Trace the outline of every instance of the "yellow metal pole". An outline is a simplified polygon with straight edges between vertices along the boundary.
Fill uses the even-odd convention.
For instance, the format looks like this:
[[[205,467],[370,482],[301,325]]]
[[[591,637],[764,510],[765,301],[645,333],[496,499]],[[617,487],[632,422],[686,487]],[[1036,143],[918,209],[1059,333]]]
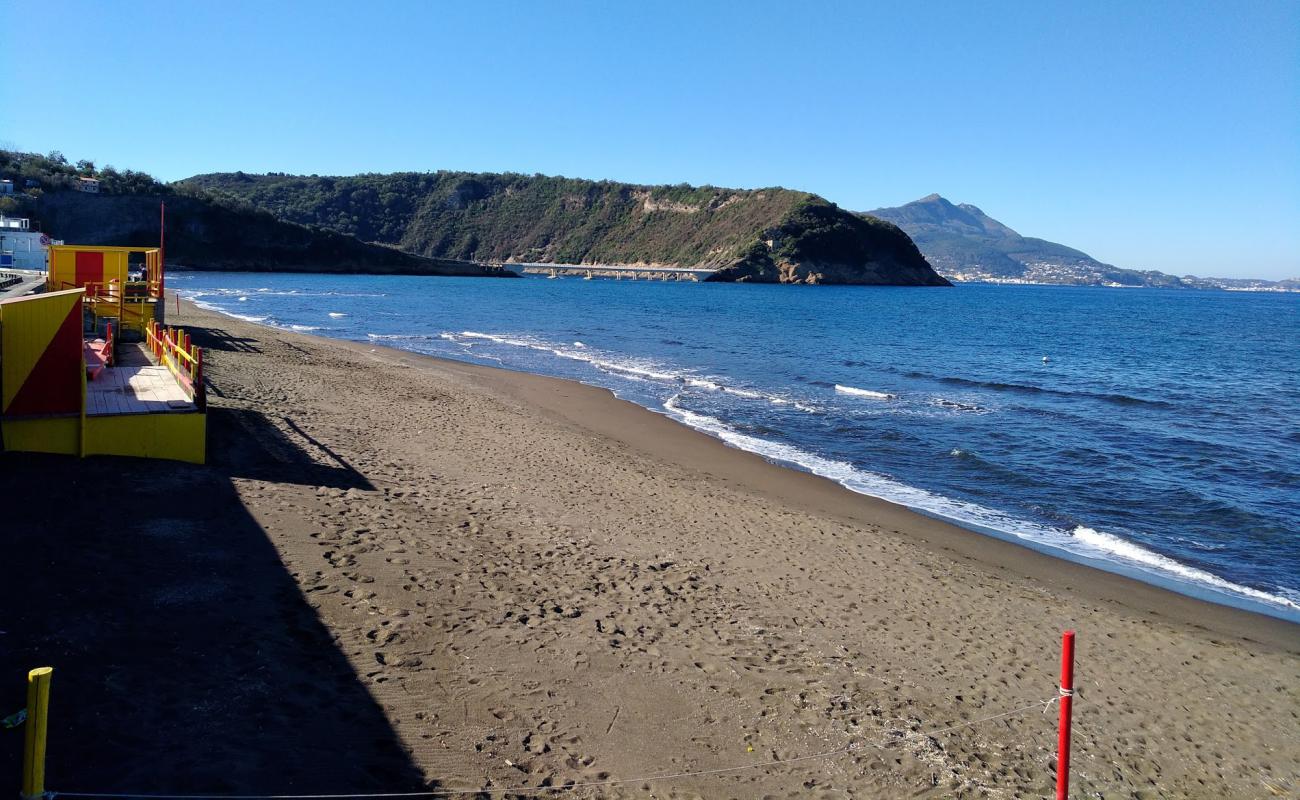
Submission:
[[[87,393],[87,381],[85,360],[83,350],[83,356],[81,361],[80,378],[81,383],[80,404],[78,439],[78,455],[81,459],[85,457],[87,405],[88,398]]]
[[[28,674],[28,692],[23,773],[22,796],[27,800],[33,800],[44,795],[48,702],[53,669],[49,666],[31,670]]]

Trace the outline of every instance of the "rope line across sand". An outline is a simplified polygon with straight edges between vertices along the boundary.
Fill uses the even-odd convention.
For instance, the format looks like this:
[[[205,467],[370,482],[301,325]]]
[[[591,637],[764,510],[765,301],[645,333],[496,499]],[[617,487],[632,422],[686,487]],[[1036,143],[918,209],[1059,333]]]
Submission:
[[[908,740],[929,737],[1050,706],[1060,698],[1054,697],[1008,711],[945,727],[907,734],[887,743],[852,742],[842,748],[785,759],[779,759],[721,768],[656,774],[634,778],[568,783],[563,785],[534,787],[528,786],[437,789],[415,792],[281,795],[172,794],[70,792],[48,791],[45,796],[51,800],[60,797],[106,800],[343,800],[351,798],[402,798],[456,796],[482,794],[540,794],[580,789],[708,776],[830,758],[864,748],[887,749]]]

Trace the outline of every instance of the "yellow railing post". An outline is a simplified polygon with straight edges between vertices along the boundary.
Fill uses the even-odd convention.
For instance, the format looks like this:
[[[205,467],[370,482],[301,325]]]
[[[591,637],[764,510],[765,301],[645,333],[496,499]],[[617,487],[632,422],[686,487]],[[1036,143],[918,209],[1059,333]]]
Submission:
[[[33,800],[44,795],[46,743],[49,693],[53,670],[50,666],[31,670],[28,674],[27,712],[23,766],[22,796],[26,800]]]

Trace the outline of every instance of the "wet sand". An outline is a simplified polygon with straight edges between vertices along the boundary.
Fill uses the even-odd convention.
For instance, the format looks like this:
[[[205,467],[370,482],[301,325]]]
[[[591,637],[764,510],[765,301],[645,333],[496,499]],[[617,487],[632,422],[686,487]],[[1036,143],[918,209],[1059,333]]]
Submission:
[[[0,641],[21,644],[0,657],[8,684],[36,658],[65,668],[56,685],[87,703],[114,697],[116,717],[81,708],[54,733],[51,789],[176,792],[407,791],[427,785],[473,789],[625,781],[571,790],[567,797],[1040,797],[1049,794],[1054,770],[1055,706],[979,721],[1054,698],[1061,629],[1079,630],[1073,797],[1283,797],[1300,787],[1300,629],[1286,622],[1212,605],[965,531],[734,449],[600,390],[575,383],[269,329],[187,306],[173,318],[209,350],[211,464],[200,469],[93,458],[83,463],[8,454],[0,462],[4,483],[36,491],[55,475],[100,487],[129,464],[133,492],[154,479],[174,494],[198,487],[209,500],[119,518],[113,533],[134,551],[132,592],[159,573],[171,576],[171,595],[152,590],[118,608],[118,551],[86,533],[81,491],[31,520],[16,546],[55,611],[20,610]],[[148,756],[152,718],[170,725],[169,747],[208,757]],[[143,663],[164,669],[176,658],[186,667],[159,690],[134,678]],[[646,776],[726,769],[838,751],[835,756],[706,775],[647,781]],[[157,573],[147,562],[166,530],[184,530],[187,546],[161,550]],[[49,631],[49,614],[81,620],[71,633]],[[226,687],[242,687],[244,700],[215,701]],[[85,544],[85,552],[56,546],[62,536]],[[90,747],[113,758],[71,759]],[[190,694],[210,698],[204,715]]]

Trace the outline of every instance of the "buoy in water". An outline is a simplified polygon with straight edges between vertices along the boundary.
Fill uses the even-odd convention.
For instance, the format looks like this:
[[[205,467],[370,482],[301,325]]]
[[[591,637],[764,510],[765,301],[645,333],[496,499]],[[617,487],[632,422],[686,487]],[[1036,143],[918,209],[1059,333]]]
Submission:
[[[1046,363],[1050,362],[1050,358],[1046,355],[1042,357],[1042,363]]]

